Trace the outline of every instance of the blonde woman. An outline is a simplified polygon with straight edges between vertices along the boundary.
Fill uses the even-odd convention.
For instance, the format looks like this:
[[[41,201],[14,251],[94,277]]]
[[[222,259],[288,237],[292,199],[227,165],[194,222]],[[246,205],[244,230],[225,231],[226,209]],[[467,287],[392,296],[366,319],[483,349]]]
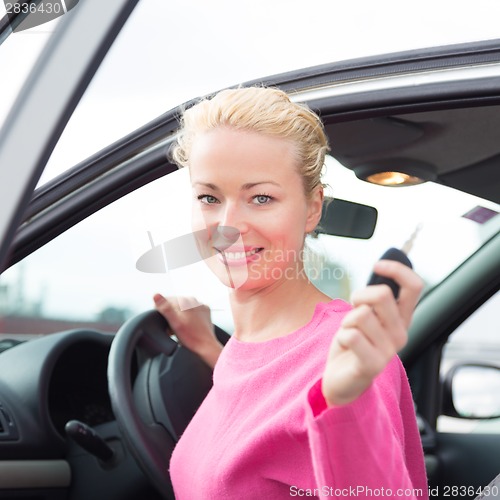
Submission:
[[[203,306],[181,311],[176,300],[155,295],[156,308],[163,314],[183,345],[199,354],[214,370],[213,387],[174,449],[170,471],[177,499],[206,499],[285,498],[292,496],[399,496],[405,498],[428,498],[422,450],[407,377],[396,353],[405,345],[412,314],[423,285],[414,271],[394,261],[379,261],[375,266],[376,273],[394,279],[401,287],[397,302],[386,285],[370,286],[353,294],[352,304],[330,298],[311,285],[304,271],[302,255],[306,235],[314,230],[321,217],[323,190],[321,174],[328,145],[321,120],[306,107],[292,102],[284,92],[267,88],[243,88],[221,92],[185,111],[174,157],[180,166],[188,167],[193,191],[193,228],[199,236],[199,245],[214,272],[231,290],[230,301],[236,331],[223,350],[214,335],[208,307]]]

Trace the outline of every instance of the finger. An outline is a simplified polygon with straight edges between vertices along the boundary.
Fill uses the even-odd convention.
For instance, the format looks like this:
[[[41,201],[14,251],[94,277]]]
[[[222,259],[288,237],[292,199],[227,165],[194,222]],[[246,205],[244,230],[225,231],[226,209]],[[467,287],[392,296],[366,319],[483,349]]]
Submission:
[[[178,321],[177,312],[173,305],[173,301],[164,297],[163,295],[159,294],[155,294],[153,298],[156,308],[159,313],[163,315],[168,322],[171,329],[176,330],[178,326]]]
[[[365,304],[361,304],[346,315],[341,326],[344,328],[355,328],[361,331],[362,333],[373,346],[389,355],[393,353],[395,349],[394,343],[392,338],[384,329],[377,316],[374,312],[373,308]]]
[[[157,309],[161,309],[166,311],[177,312],[180,310],[179,305],[179,301],[183,297],[174,297],[176,296],[165,297],[158,293],[153,296],[154,303]]]
[[[388,338],[396,351],[400,350],[407,342],[407,327],[399,309],[399,306],[395,300],[391,290],[387,285],[372,285],[353,293],[352,300],[355,307],[369,306],[379,321],[384,333],[382,334]]]
[[[153,297],[153,298],[155,305],[158,305],[162,303],[165,299],[165,298],[162,294],[158,293],[156,293]]]
[[[411,321],[412,316],[421,294],[423,287],[423,281],[412,269],[396,261],[382,260],[377,262],[374,268],[375,272],[382,276],[391,278],[400,285],[400,292],[398,300],[398,307],[407,328]]]
[[[389,360],[387,355],[374,347],[363,334],[357,328],[342,328],[337,333],[334,338],[336,342],[344,352],[349,351],[355,355],[356,361],[354,368],[358,375],[365,377],[372,377],[381,372]]]
[[[178,306],[180,310],[180,311],[184,311],[196,308],[203,305],[194,297],[178,297],[177,300]]]
[[[165,311],[169,311],[173,308],[172,307],[170,303],[167,299],[167,298],[162,295],[158,293],[153,296],[154,304],[155,302],[155,307],[161,312]]]
[[[376,315],[382,325],[389,328],[394,327],[399,325],[401,321],[399,308],[390,288],[386,284],[380,285],[372,285],[356,291],[351,294],[351,301],[354,307],[357,308],[363,305],[369,306]]]

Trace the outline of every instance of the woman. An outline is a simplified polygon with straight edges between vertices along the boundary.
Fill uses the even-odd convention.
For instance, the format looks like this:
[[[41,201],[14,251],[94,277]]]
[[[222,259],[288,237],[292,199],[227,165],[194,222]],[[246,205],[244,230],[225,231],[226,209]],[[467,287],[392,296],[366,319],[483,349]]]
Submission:
[[[215,336],[206,305],[182,311],[175,299],[155,295],[155,306],[167,319],[183,345],[199,354],[214,370],[214,386],[180,440],[171,459],[171,478],[178,499],[202,499],[287,498],[291,496],[398,496],[406,498],[428,498],[422,450],[406,375],[396,354],[405,344],[412,315],[423,284],[412,270],[396,262],[382,261],[375,264],[376,273],[394,279],[402,288],[397,302],[386,285],[368,287],[353,294],[352,305],[331,299],[313,286],[304,274],[303,253],[305,236],[314,230],[321,216],[324,189],[320,179],[328,144],[320,119],[306,107],[291,102],[284,92],[266,88],[226,90],[186,111],[174,157],[179,165],[188,167],[193,190],[193,224],[201,251],[207,258],[213,271],[231,290],[230,300],[236,330],[223,351]]]

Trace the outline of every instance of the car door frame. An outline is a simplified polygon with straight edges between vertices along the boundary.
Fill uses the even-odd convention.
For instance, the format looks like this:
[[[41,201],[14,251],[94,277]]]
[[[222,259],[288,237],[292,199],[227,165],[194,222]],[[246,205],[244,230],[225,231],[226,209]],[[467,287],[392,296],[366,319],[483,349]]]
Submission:
[[[248,84],[276,85],[292,93],[297,100],[305,100],[324,116],[331,116],[340,121],[387,114],[465,105],[482,105],[500,102],[500,45],[499,41],[480,44],[468,44],[451,48],[432,49],[322,66],[308,71],[299,71]],[[20,229],[14,242],[10,263],[16,262],[88,215],[130,191],[174,170],[165,153],[175,136],[177,109],[169,112],[90,158],[35,193],[31,206],[26,209],[30,219]],[[500,436],[473,436],[435,433],[435,419],[439,406],[439,365],[442,346],[453,329],[465,316],[456,309],[451,323],[441,324],[437,318],[433,324],[425,323],[427,316],[426,304],[432,304],[431,295],[418,307],[412,339],[401,356],[409,369],[412,383],[434,388],[433,392],[417,399],[417,405],[431,431],[425,444],[430,457],[436,457],[441,471],[437,480],[440,487],[451,486],[451,481],[470,481],[462,473],[466,468],[466,463],[456,463],[457,449],[462,450],[462,457],[478,457],[486,451],[490,455],[500,446]],[[114,17],[107,38],[103,35],[101,49],[87,55],[89,66],[81,70],[79,82],[59,104],[59,115],[54,110],[54,126],[45,134],[45,140],[30,157],[22,160],[28,170],[16,188],[17,206],[2,236],[3,249],[14,230],[49,153],[96,67],[118,31],[118,20]],[[498,285],[498,281],[482,285],[476,282],[471,292],[477,295],[473,307],[469,304],[467,315],[487,298]],[[6,125],[15,125],[16,134],[9,133],[14,145],[19,144],[23,124],[29,130],[26,116],[17,125],[15,112],[18,103]],[[498,252],[499,235],[470,259],[482,258],[486,251]],[[432,80],[431,75],[449,75],[452,70],[463,76],[452,83]],[[137,2],[113,0],[117,12],[123,13]],[[15,159],[15,147],[0,155],[0,167],[4,161]],[[429,327],[434,333],[430,343],[422,340]],[[0,169],[0,178],[9,179],[8,169]],[[426,83],[419,87],[415,85],[420,76],[426,78]],[[450,476],[447,472],[454,463],[458,471]],[[109,195],[103,199],[100,195],[104,185]],[[105,176],[107,181],[99,187],[97,181]],[[416,353],[421,354],[421,360],[415,365]],[[89,0],[97,9],[98,0]],[[56,71],[52,76],[54,82],[59,78]],[[58,39],[65,40],[63,30]],[[495,458],[491,467],[498,465]],[[478,467],[473,471],[483,474]],[[4,136],[0,144],[7,143]],[[379,85],[383,79],[387,85]]]

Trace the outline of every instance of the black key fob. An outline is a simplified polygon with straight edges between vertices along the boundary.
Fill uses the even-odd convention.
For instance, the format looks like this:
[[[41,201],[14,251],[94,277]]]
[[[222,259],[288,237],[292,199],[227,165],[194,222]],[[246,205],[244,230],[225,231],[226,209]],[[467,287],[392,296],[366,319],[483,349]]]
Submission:
[[[379,260],[392,260],[400,262],[410,268],[413,268],[412,264],[405,253],[401,250],[396,248],[391,248],[385,252]],[[375,273],[373,273],[368,281],[368,285],[374,285],[385,284],[389,286],[393,293],[395,298],[397,299],[399,295],[399,291],[400,287],[395,281],[389,278],[383,277]]]

